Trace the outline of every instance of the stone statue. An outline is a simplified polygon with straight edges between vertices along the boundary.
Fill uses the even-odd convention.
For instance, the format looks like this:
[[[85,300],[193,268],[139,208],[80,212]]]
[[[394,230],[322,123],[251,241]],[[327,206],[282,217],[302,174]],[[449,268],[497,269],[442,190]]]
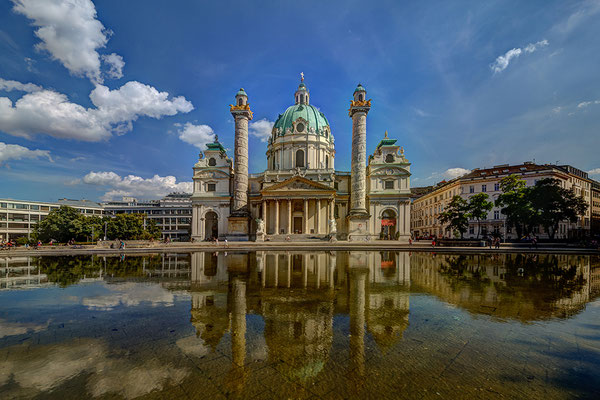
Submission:
[[[332,242],[337,242],[337,227],[336,222],[334,218],[333,218],[329,220],[329,241]]]
[[[333,235],[337,233],[337,225],[335,219],[334,220],[333,218],[329,220],[329,228],[330,234],[334,234]]]
[[[257,218],[256,221],[257,222],[256,239],[257,242],[264,242],[265,236],[265,223],[261,218]]]
[[[257,224],[257,232],[256,230],[257,235],[260,234],[264,234],[265,225],[264,221],[260,218],[259,218],[256,220]]]

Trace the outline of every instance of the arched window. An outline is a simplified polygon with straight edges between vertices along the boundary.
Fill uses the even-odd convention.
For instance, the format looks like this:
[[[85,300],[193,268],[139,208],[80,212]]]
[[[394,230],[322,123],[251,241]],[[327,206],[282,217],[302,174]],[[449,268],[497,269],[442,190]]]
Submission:
[[[304,151],[300,149],[301,150],[297,150],[296,155],[296,159],[295,166],[298,167],[304,167]]]
[[[304,103],[304,96],[302,93],[300,96],[300,103]]]
[[[272,169],[275,170],[276,168],[276,158],[274,153],[272,156]]]
[[[394,155],[392,154],[387,154],[385,160],[386,163],[393,163],[394,161]]]
[[[363,101],[364,97],[363,94],[359,94],[359,101]]]
[[[327,156],[325,156],[325,169],[329,169],[329,157]]]
[[[238,104],[239,106],[243,105],[243,99],[241,98],[238,99]]]
[[[210,166],[216,166],[216,159],[212,157],[210,159],[209,157],[208,164]]]

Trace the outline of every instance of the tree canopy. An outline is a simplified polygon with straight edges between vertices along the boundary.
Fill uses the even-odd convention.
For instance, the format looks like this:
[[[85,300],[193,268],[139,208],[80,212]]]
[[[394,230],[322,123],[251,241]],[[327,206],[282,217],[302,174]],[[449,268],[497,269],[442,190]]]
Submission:
[[[162,235],[154,220],[147,219],[144,214],[119,214],[114,217],[85,216],[76,209],[68,206],[62,206],[58,209],[51,211],[43,220],[37,223],[34,229],[34,238],[43,242],[53,240],[64,243],[72,239],[76,241],[94,241],[104,236],[105,223],[108,239],[136,240],[147,240],[153,238],[158,239]]]
[[[455,195],[450,202],[444,212],[441,213],[439,217],[439,221],[444,224],[449,224],[447,229],[460,233],[461,240],[468,228],[468,218],[467,213],[469,209],[468,202],[458,195]]]

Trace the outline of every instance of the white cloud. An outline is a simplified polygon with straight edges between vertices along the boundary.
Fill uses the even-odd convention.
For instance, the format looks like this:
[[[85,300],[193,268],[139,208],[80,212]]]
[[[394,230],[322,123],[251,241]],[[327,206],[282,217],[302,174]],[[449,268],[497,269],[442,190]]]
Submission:
[[[590,105],[596,104],[600,104],[600,100],[596,100],[594,101],[588,101],[582,102],[577,105],[578,108],[585,108],[589,106]]]
[[[470,170],[458,167],[454,168],[450,168],[445,171],[440,173],[436,172],[430,175],[425,181],[433,181],[450,180],[464,175],[471,172]]]
[[[116,79],[122,78],[123,76],[122,70],[125,64],[123,57],[115,53],[110,53],[112,54],[102,56],[102,60],[109,66],[109,70],[105,73],[109,78]]]
[[[459,168],[450,168],[445,171],[441,174],[444,177],[449,179],[453,179],[469,173],[471,172],[470,170],[458,167]]]
[[[45,150],[32,150],[22,146],[0,142],[0,165],[5,162],[11,160],[18,160],[26,158],[32,159],[39,158],[46,158],[50,161],[53,162],[49,151]]]
[[[132,122],[143,116],[158,118],[166,115],[170,116],[182,112],[187,113],[193,109],[193,105],[182,96],[169,99],[168,92],[160,92],[153,87],[136,81],[131,81],[117,89],[113,90],[98,84],[90,94],[90,98],[96,108],[85,108],[78,104],[70,102],[66,95],[52,90],[42,89],[25,95],[16,101],[14,105],[8,97],[0,97],[0,130],[12,135],[29,138],[36,134],[47,134],[54,137],[87,141],[98,141],[109,138],[113,134],[123,134],[132,129]]]
[[[82,182],[87,184],[101,186],[105,187],[109,189],[101,199],[106,201],[126,196],[135,196],[145,198],[158,198],[172,192],[181,192],[192,193],[193,189],[192,182],[178,182],[174,176],[163,176],[155,175],[151,178],[146,179],[135,175],[130,175],[123,177],[111,171],[103,171],[99,172],[91,172],[83,177]]]
[[[524,47],[523,49],[519,48],[514,48],[508,51],[503,55],[499,56],[490,66],[491,70],[496,74],[501,72],[507,68],[512,59],[519,57],[523,52],[528,53],[533,53],[538,49],[549,45],[549,42],[545,39],[535,43],[531,43]]]
[[[274,124],[274,122],[269,121],[265,118],[254,122],[249,123],[249,135],[254,136],[258,138],[263,142],[267,142],[269,137],[271,136],[272,131]]]
[[[43,89],[39,86],[31,83],[24,84],[20,82],[12,80],[7,80],[0,78],[0,91],[10,91],[14,90],[26,92],[33,92],[38,91]]]
[[[593,169],[589,171],[588,172],[589,175],[600,175],[600,168],[596,168],[594,169]]]
[[[148,304],[154,307],[160,306],[169,307],[173,306],[175,301],[175,294],[158,285],[146,285],[132,282],[115,285],[103,284],[109,292],[93,296],[82,298],[82,304],[89,309],[103,310],[106,311],[111,310],[120,305],[128,307],[137,306],[143,303]]]
[[[423,117],[428,117],[432,115],[426,112],[421,109],[414,107],[413,108],[414,111],[418,116]]]
[[[190,144],[195,146],[202,150],[205,149],[207,143],[211,143],[214,142],[215,136],[213,129],[207,125],[196,125],[189,123],[184,124],[182,128],[178,130],[179,138],[183,141]]]
[[[35,35],[42,41],[36,45],[37,49],[49,52],[52,58],[62,63],[74,76],[86,76],[94,82],[101,83],[100,68],[100,60],[97,49],[105,47],[110,32],[105,29],[101,22],[96,19],[96,9],[91,0],[11,0],[14,4],[13,10],[32,20],[32,25],[36,27]]]

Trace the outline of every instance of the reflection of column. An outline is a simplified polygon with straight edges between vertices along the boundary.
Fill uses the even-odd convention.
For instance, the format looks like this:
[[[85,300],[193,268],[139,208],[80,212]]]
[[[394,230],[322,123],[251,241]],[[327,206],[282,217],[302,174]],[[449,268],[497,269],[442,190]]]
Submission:
[[[266,281],[266,270],[264,260],[264,252],[260,251],[256,251],[256,269],[259,274],[260,274],[261,284],[262,287],[265,287]]]
[[[241,279],[235,276],[232,281],[231,288],[232,303],[231,316],[232,352],[232,357],[234,365],[239,366],[243,366],[245,363],[246,349],[246,342],[245,338],[246,328],[246,283]]]
[[[336,252],[331,251],[329,255],[329,268],[328,272],[329,280],[329,286],[332,290],[333,289],[335,285],[334,279],[334,275],[336,267],[337,262],[336,257]]]
[[[349,259],[349,278],[350,282],[349,297],[350,331],[350,365],[352,370],[356,370],[357,375],[364,375],[365,351],[364,345],[365,325],[366,291],[366,287],[368,272],[366,253],[350,252]]]
[[[287,287],[290,288],[291,286],[291,254],[288,253],[287,256]]]
[[[302,263],[303,281],[303,287],[305,288],[307,287],[308,269],[307,260],[308,262],[307,255],[308,254],[303,254],[302,258],[303,264]]]
[[[280,200],[275,200],[275,230],[274,234],[278,234],[280,233],[279,226],[279,206]]]
[[[276,253],[274,256],[275,256],[275,268],[274,281],[275,279],[274,287],[276,288],[278,287],[278,283],[279,265],[279,254]]]
[[[306,198],[304,201],[304,212],[303,210],[304,217],[304,221],[303,234],[307,234],[308,232],[308,201]]]
[[[287,219],[287,234],[292,234],[292,201],[293,200],[289,199],[287,201],[288,210]]]

